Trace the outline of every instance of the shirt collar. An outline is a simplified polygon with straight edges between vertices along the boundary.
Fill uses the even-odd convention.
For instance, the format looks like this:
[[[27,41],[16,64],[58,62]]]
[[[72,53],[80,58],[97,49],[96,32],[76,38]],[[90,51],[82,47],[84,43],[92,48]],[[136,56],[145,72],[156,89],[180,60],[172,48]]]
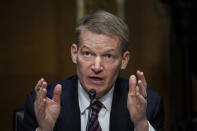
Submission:
[[[89,97],[87,93],[81,85],[78,79],[78,94],[79,102],[80,112],[83,113],[84,113],[87,108],[89,107],[90,101]],[[113,98],[114,86],[113,86],[108,93],[99,99],[99,100],[103,105],[107,111],[111,111],[112,99]]]

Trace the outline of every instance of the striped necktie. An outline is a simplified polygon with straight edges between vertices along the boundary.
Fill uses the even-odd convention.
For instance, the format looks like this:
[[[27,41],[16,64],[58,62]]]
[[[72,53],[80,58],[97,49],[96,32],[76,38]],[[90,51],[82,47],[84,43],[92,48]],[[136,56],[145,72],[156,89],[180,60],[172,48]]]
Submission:
[[[91,106],[91,111],[92,109],[91,115],[89,121],[88,131],[102,131],[98,120],[98,114],[102,107],[102,103],[98,101],[95,101]]]

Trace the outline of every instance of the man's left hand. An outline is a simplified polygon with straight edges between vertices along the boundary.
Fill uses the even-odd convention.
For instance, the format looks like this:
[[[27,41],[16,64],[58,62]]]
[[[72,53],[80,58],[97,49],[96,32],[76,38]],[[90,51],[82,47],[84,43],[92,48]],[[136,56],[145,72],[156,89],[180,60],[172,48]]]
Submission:
[[[147,85],[143,72],[139,71],[137,71],[137,79],[135,75],[131,75],[129,81],[129,89],[127,105],[128,111],[129,109],[130,117],[131,119],[134,124],[136,130],[139,131],[141,130],[146,131],[146,130],[148,131],[148,121],[146,115],[147,102],[146,97],[147,99],[147,93],[146,91]]]

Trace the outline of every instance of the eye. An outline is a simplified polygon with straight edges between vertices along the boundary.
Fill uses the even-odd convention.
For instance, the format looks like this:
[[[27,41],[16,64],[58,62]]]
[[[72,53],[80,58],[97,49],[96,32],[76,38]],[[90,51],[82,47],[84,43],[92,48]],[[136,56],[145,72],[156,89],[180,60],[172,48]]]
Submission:
[[[105,57],[108,59],[112,59],[113,57],[114,56],[110,54],[106,54]]]
[[[88,56],[87,57],[91,56],[91,53],[87,51],[85,51],[84,54],[84,56]]]

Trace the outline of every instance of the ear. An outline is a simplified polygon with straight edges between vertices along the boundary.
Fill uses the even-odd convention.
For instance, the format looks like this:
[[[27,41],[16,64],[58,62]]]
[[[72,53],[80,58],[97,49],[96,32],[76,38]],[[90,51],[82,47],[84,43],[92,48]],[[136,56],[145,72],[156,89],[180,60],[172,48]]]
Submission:
[[[128,63],[130,58],[130,52],[128,51],[126,51],[123,53],[123,57],[121,63],[121,67],[122,71],[124,69],[126,69]]]
[[[77,64],[75,63],[77,63],[77,57],[78,47],[74,42],[71,46],[71,55],[73,63]]]

